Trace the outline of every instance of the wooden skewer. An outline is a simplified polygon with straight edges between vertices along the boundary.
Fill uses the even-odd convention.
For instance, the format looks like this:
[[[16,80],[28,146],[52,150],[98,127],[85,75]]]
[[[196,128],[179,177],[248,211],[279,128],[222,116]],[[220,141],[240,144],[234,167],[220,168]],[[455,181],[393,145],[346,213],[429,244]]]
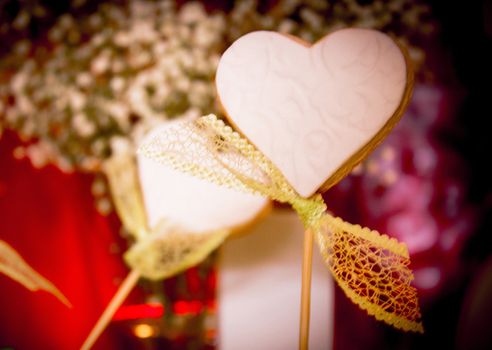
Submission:
[[[139,272],[132,270],[125,279],[122,283],[93,328],[81,348],[81,350],[87,350],[91,349],[94,344],[102,333],[105,330],[115,313],[127,297],[136,284],[140,276]]]
[[[301,301],[300,320],[300,325],[299,350],[307,350],[309,345],[310,304],[311,292],[312,261],[313,243],[313,233],[311,229],[309,229],[305,232],[304,239],[303,253],[302,274]]]

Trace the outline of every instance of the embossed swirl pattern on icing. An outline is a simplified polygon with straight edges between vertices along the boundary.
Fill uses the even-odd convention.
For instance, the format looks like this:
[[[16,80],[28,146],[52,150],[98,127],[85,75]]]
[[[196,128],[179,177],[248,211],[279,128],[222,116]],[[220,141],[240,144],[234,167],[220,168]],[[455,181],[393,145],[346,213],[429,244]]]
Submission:
[[[406,80],[406,70],[405,59],[397,45],[387,36],[376,31],[361,29],[346,29],[331,34],[311,47],[307,47],[283,35],[272,32],[253,32],[239,39],[223,54],[217,73],[217,85],[219,96],[226,112],[232,121],[282,172],[299,194],[306,197],[313,193],[349,158],[373,138],[398,108],[405,90]]]

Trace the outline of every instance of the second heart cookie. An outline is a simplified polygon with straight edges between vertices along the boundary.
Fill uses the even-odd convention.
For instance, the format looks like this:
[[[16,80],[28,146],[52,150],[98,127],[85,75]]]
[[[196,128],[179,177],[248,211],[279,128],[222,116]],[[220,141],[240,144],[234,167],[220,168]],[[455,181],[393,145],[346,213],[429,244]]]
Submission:
[[[365,29],[345,29],[330,34],[313,45],[273,32],[261,31],[248,34],[237,40],[222,56],[217,72],[216,83],[220,100],[229,119],[255,146],[277,166],[296,191],[303,197],[308,197],[321,187],[330,187],[348,173],[391,129],[398,121],[409,98],[412,80],[406,64],[405,56],[391,38],[379,32]]]

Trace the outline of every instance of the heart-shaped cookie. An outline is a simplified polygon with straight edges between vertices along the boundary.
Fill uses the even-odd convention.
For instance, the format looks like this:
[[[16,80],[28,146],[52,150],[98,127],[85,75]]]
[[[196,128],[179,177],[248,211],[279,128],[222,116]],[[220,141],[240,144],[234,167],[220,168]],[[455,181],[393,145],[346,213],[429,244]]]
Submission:
[[[325,37],[313,45],[275,32],[261,31],[250,33],[240,38],[227,49],[219,63],[216,79],[216,85],[221,103],[230,121],[266,156],[277,166],[296,191],[303,197],[308,197],[320,188],[327,189],[340,180],[379,143],[399,120],[410,97],[413,79],[404,54],[391,38],[384,34],[373,30],[351,28],[337,31]]]
[[[190,175],[174,169],[170,166],[159,162],[139,153],[138,158],[139,177],[149,225],[153,229],[162,219],[167,220],[193,234],[223,229],[238,230],[260,217],[268,208],[269,200],[261,196],[239,192]],[[143,143],[149,142],[158,135],[179,122],[166,122],[156,127],[143,139]]]

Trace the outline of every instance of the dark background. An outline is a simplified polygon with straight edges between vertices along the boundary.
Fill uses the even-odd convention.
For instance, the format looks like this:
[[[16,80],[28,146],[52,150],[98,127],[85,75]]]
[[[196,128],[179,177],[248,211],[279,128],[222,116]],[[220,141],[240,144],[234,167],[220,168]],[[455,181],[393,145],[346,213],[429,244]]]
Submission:
[[[468,190],[467,199],[478,210],[477,229],[464,245],[461,257],[460,271],[456,271],[458,277],[435,300],[422,306],[424,326],[427,332],[423,335],[405,335],[367,319],[337,291],[337,308],[335,323],[335,349],[492,349],[492,195],[491,186],[492,172],[490,164],[492,145],[490,130],[492,91],[492,1],[429,1],[434,16],[439,24],[438,45],[430,55],[428,63],[433,71],[437,73],[440,81],[461,91],[464,97],[453,122],[443,125],[438,134],[439,140],[460,155],[466,168],[462,169]]]

